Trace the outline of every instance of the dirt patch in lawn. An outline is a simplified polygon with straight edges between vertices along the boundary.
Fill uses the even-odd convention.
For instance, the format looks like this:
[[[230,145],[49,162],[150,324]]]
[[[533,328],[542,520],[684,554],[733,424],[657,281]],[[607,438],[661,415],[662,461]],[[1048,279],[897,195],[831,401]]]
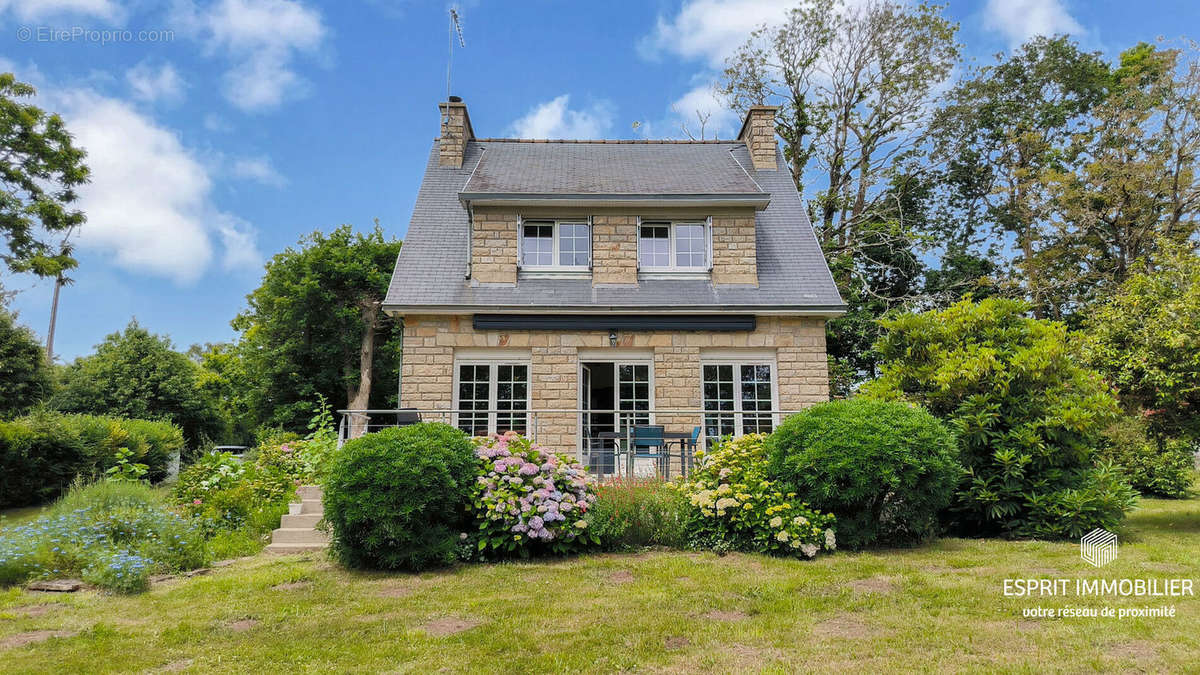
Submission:
[[[272,589],[278,591],[293,591],[306,590],[312,587],[311,581],[301,580],[300,581],[286,582],[272,586]]]
[[[257,620],[248,618],[231,622],[227,624],[230,629],[235,632],[246,632],[257,626],[259,622]]]
[[[179,672],[184,670],[191,666],[193,662],[193,659],[184,659],[180,660],[174,661],[163,666],[160,670],[160,672]]]
[[[66,638],[75,636],[77,633],[69,631],[38,630],[20,633],[0,639],[0,649],[13,648],[20,647],[45,641],[54,638]]]
[[[893,592],[896,587],[895,581],[889,577],[877,576],[875,577],[855,580],[846,584],[848,588],[857,594],[887,594]]]
[[[481,624],[481,620],[473,618],[449,617],[442,617],[431,621],[420,627],[429,635],[435,637],[443,637],[459,633],[475,627]]]
[[[814,634],[821,637],[830,637],[848,639],[862,639],[872,637],[878,634],[877,630],[865,623],[848,615],[841,615],[816,624],[813,628]]]
[[[35,618],[44,616],[55,610],[58,605],[54,604],[36,604],[32,605],[19,606],[5,611],[10,612],[19,617],[28,618]]]
[[[626,583],[630,583],[634,581],[634,576],[632,572],[628,570],[620,570],[609,575],[608,580],[612,583],[622,584]]]
[[[749,617],[746,613],[736,610],[713,610],[702,615],[703,618],[713,621],[740,621]]]
[[[1151,641],[1135,640],[1114,644],[1106,649],[1105,656],[1111,660],[1120,661],[1133,661],[1137,666],[1138,670],[1143,672],[1155,669],[1159,656],[1156,645]]]
[[[677,637],[670,637],[665,640],[665,648],[668,650],[676,650],[684,648],[690,645],[690,641],[688,638],[676,636]]]
[[[1161,573],[1176,574],[1188,571],[1187,567],[1179,564],[1155,562],[1146,562],[1141,564],[1141,568],[1148,570]]]

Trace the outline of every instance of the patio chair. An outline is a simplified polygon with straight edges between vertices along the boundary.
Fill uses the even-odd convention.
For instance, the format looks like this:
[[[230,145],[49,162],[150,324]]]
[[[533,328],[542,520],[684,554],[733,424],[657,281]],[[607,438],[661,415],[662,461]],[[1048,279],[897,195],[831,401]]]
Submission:
[[[656,460],[665,477],[669,479],[669,450],[664,439],[664,425],[639,425],[633,427],[632,441],[634,462],[638,458],[648,458]]]

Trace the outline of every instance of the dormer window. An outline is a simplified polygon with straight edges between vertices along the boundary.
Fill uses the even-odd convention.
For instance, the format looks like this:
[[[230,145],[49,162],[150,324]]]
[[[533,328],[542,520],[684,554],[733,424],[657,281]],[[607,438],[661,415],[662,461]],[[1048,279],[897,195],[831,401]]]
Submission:
[[[666,222],[644,221],[639,224],[638,241],[638,270],[649,272],[706,272],[709,268],[710,255],[709,230],[706,222]]]
[[[520,251],[520,265],[523,270],[542,271],[575,271],[588,269],[591,263],[591,226],[585,221],[526,220],[521,224]]]

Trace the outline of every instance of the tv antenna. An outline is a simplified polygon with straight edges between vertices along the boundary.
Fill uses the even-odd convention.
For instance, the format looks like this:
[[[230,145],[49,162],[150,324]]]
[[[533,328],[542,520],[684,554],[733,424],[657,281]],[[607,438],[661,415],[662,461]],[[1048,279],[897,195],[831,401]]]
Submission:
[[[447,101],[451,94],[451,74],[453,55],[453,46],[457,34],[457,40],[461,48],[465,48],[465,42],[463,36],[460,17],[456,7],[449,8],[449,15],[450,21],[448,30],[449,46],[449,50],[447,70]]]

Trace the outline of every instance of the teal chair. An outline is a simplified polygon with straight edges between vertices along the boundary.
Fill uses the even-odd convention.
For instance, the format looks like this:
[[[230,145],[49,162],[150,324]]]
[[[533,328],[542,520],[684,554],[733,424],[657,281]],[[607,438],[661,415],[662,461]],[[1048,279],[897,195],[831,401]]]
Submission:
[[[664,425],[639,425],[633,427],[632,432],[633,458],[648,458],[655,459],[666,478],[669,478],[669,451],[664,441]]]

